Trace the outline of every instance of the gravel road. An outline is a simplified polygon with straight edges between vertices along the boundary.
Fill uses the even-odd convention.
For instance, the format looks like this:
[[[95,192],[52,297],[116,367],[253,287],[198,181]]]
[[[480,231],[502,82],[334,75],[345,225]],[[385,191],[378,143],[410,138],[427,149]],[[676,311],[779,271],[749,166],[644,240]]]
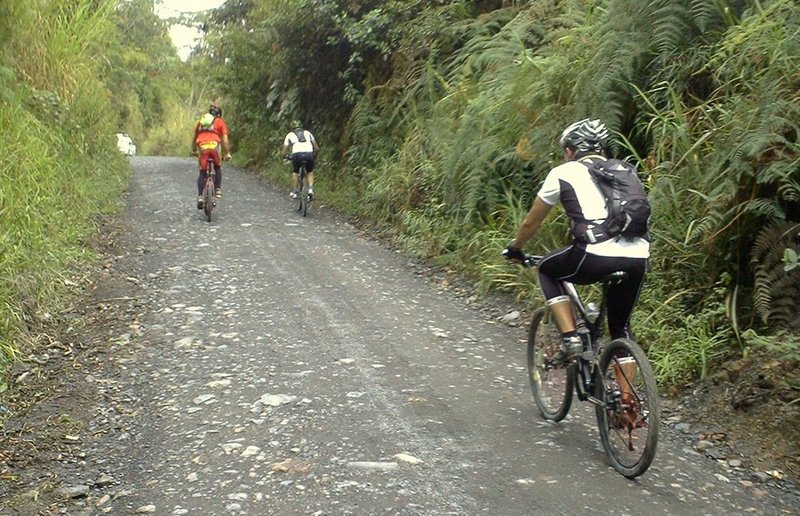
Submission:
[[[494,312],[436,283],[423,267],[365,235],[324,206],[324,190],[307,218],[294,214],[286,192],[232,166],[226,167],[222,199],[209,224],[195,208],[193,163],[191,159],[136,157],[125,215],[130,230],[123,238],[124,266],[137,286],[139,313],[131,316],[117,353],[110,353],[107,371],[92,379],[105,395],[93,423],[97,429],[114,422],[91,442],[85,466],[64,489],[68,514],[306,514],[511,515],[534,514],[773,514],[798,512],[797,495],[744,479],[745,475],[696,453],[680,434],[667,426],[652,468],[636,481],[628,481],[609,468],[600,445],[591,406],[578,403],[566,421],[556,425],[541,421],[528,388],[525,369],[524,327],[504,322]]]

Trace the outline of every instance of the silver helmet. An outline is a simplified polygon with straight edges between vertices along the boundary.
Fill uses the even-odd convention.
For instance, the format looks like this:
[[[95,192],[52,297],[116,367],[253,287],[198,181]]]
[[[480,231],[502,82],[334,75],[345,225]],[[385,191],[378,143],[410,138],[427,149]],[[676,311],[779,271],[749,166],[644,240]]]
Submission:
[[[574,123],[569,126],[563,131],[559,141],[561,147],[571,147],[576,149],[578,153],[595,152],[603,152],[607,146],[609,135],[608,129],[599,119],[591,120],[587,118]]]

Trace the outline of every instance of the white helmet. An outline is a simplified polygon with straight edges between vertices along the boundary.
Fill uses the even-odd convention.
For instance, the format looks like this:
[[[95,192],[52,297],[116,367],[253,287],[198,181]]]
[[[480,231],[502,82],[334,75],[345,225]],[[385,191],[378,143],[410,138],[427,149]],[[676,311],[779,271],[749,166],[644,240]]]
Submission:
[[[569,126],[563,131],[559,141],[561,147],[572,147],[577,149],[578,153],[595,152],[603,152],[607,146],[609,135],[607,128],[599,119],[591,120],[587,118],[574,123]]]

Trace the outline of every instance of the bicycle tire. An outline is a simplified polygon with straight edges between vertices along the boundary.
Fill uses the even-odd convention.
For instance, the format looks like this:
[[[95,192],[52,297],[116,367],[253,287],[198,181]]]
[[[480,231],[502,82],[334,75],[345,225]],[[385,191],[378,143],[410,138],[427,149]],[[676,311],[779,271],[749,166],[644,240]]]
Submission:
[[[212,222],[212,211],[214,206],[215,200],[215,195],[213,183],[213,179],[209,176],[208,176],[203,193],[204,205],[204,212],[206,216],[208,222]]]
[[[529,329],[527,351],[527,363],[530,386],[537,406],[544,419],[556,422],[563,420],[569,412],[573,398],[576,373],[574,362],[570,364],[562,364],[552,361],[553,357],[559,352],[561,345],[561,335],[554,323],[549,317],[549,312],[543,308],[534,313]]]
[[[301,213],[303,217],[306,217],[308,209],[308,186],[304,185],[301,192]]]
[[[296,199],[297,204],[296,209],[297,212],[302,214],[303,208],[303,191],[305,176],[305,164],[301,164],[298,172],[298,176],[299,186],[298,195]]]
[[[595,396],[603,403],[596,405],[596,413],[602,445],[614,469],[627,478],[635,478],[646,472],[655,457],[660,423],[660,406],[654,372],[645,353],[639,345],[628,339],[621,338],[611,341],[601,354],[598,364]],[[621,365],[625,361],[633,365]],[[620,370],[621,378],[616,375]],[[627,388],[620,385],[627,384]]]

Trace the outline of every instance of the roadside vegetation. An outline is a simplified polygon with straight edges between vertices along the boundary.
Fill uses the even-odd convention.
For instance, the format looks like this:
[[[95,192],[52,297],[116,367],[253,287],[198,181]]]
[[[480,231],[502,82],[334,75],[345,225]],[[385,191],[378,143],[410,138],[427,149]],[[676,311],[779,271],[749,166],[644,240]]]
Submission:
[[[634,323],[664,385],[677,385],[706,376],[727,360],[763,353],[788,363],[786,403],[798,401],[800,267],[797,260],[800,240],[800,8],[794,0],[649,0],[414,1],[266,0],[262,2],[230,2],[210,15],[205,47],[197,54],[224,88],[226,113],[235,131],[238,155],[283,185],[289,180],[277,152],[290,120],[299,117],[318,137],[323,149],[318,180],[320,196],[343,211],[387,228],[407,251],[471,275],[483,289],[509,289],[535,305],[539,295],[532,275],[499,262],[499,253],[513,235],[546,172],[561,158],[556,139],[565,125],[582,117],[601,117],[617,134],[616,155],[637,162],[654,204],[652,268]],[[568,229],[558,214],[527,250],[540,253],[564,243]]]
[[[74,292],[86,285],[81,266],[93,259],[90,242],[104,216],[118,210],[126,186],[130,167],[116,147],[115,132],[129,132],[142,152],[187,153],[192,119],[189,75],[168,38],[166,24],[153,14],[153,0],[77,0],[66,2],[48,0],[33,2],[0,2],[0,138],[4,143],[4,167],[0,168],[0,395],[7,389],[6,374],[14,359],[32,348],[28,345],[51,338],[39,331],[54,320]]]

